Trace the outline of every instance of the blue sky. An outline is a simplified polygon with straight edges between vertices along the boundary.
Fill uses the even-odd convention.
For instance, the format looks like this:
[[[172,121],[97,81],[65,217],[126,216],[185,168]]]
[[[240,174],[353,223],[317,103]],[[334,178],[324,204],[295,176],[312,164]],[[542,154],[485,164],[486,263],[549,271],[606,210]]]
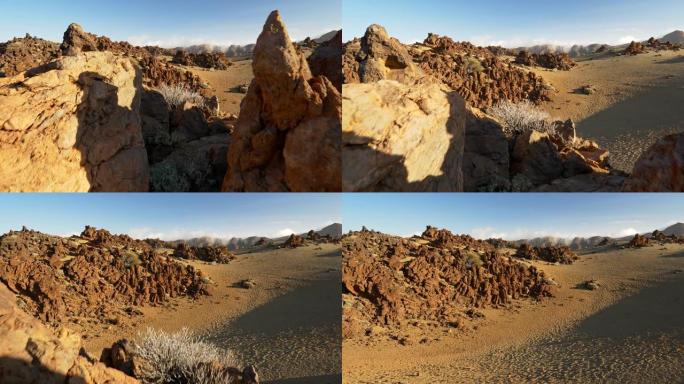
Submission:
[[[129,193],[107,194],[51,194],[0,194],[0,233],[19,229],[24,225],[29,228],[56,235],[69,235],[81,232],[86,224],[106,229],[114,233],[125,233],[137,238],[155,237],[169,240],[205,236],[227,238],[231,237],[264,236],[272,237],[304,232],[313,229],[319,229],[334,222],[341,222],[340,212],[341,198],[336,194],[180,194],[137,194]]]
[[[306,0],[110,0],[0,0],[0,41],[5,41],[15,36],[22,36],[26,33],[61,43],[63,33],[71,22],[79,22],[87,31],[100,35],[105,35],[115,40],[125,40],[137,45],[158,45],[168,47],[206,43],[221,45],[254,43],[269,13],[276,8],[280,11],[292,39],[301,40],[308,36],[315,37],[341,27],[341,0],[310,1]]]
[[[540,0],[493,0],[477,1],[447,0],[343,0],[343,18],[344,40],[362,36],[367,26],[374,23],[384,25],[390,34],[406,43],[421,41],[431,32],[449,36],[459,41],[466,40],[481,45],[500,45],[511,47],[548,43],[563,45],[598,43],[614,44],[649,38],[654,35],[659,37],[676,29],[684,30],[684,0],[658,0],[654,1],[634,0],[574,0],[570,1]]]
[[[512,240],[544,236],[571,238],[577,236],[625,236],[663,228],[677,222],[684,222],[684,194],[630,194],[626,193],[606,194],[556,194],[552,193],[532,194],[488,194],[484,193],[432,194],[374,194],[344,194],[342,209],[344,231],[360,229],[362,225],[383,232],[403,236],[408,236],[422,232],[427,225],[450,229],[454,233],[466,233],[478,238],[499,237]]]

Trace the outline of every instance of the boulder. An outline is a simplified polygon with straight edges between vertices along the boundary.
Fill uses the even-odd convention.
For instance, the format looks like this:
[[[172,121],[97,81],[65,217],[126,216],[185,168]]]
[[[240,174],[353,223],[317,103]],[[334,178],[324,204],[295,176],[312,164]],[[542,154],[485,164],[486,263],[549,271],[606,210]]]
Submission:
[[[368,83],[383,80],[395,80],[401,82],[409,82],[422,76],[422,72],[413,64],[412,58],[405,46],[395,38],[390,37],[385,28],[376,24],[368,27],[362,39],[347,43],[344,48],[343,64],[344,83]]]
[[[462,167],[466,116],[465,103],[459,95],[443,86],[429,83],[404,84],[394,81],[382,80],[376,83],[362,84],[344,84],[342,128],[343,134],[343,190],[348,191],[463,191]]]
[[[511,160],[511,169],[514,174],[519,174],[523,176],[535,186],[549,183],[554,180],[562,176],[563,167],[560,155],[557,147],[552,141],[548,134],[539,132],[534,130],[529,130],[519,135],[515,140],[515,144],[513,148]]]
[[[463,178],[465,191],[486,191],[490,192],[510,190],[509,170],[510,164],[509,142],[503,131],[502,125],[494,119],[484,114],[477,109],[468,107],[465,132],[465,142],[463,158]]]
[[[684,192],[684,133],[679,133],[666,136],[660,139],[641,155],[635,165],[632,173],[626,182],[624,187],[624,191],[633,192]]]
[[[115,369],[107,368],[104,364],[90,361],[87,357],[79,354],[82,348],[80,336],[63,328],[54,333],[39,321],[22,311],[16,304],[17,300],[4,284],[0,283],[0,376],[5,384],[62,384],[66,382],[92,384],[137,384],[137,380]]]
[[[342,32],[341,30],[330,40],[325,42],[318,46],[307,60],[309,64],[312,74],[316,76],[325,76],[333,83],[338,91],[342,91],[343,76],[342,73]]]
[[[86,32],[84,30],[78,23],[71,23],[68,27],[63,36],[63,42],[60,48],[63,55],[68,56],[72,56],[82,52],[98,51],[98,47],[97,36]]]
[[[46,68],[30,77],[26,74],[0,79],[0,162],[4,165],[0,170],[0,190],[5,191],[81,192],[92,191],[147,191],[149,173],[140,117],[140,94],[142,83],[140,70],[129,59],[106,52],[87,52],[76,56],[64,57],[52,63]]]
[[[325,76],[313,76],[304,56],[297,51],[291,41],[278,12],[274,11],[270,14],[254,49],[253,70],[255,76],[241,105],[241,111],[227,157],[228,169],[222,187],[224,191],[340,191],[341,175],[340,143],[341,95]]]

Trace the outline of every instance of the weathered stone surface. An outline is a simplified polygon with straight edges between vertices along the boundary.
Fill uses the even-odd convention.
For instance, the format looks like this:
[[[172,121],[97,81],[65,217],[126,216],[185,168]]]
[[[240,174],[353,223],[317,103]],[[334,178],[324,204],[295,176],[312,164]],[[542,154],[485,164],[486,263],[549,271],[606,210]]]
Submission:
[[[341,176],[340,138],[341,102],[340,94],[328,79],[322,76],[313,77],[304,56],[297,52],[289,37],[278,12],[274,11],[268,18],[254,50],[253,69],[255,77],[241,106],[241,111],[228,153],[228,170],[222,187],[223,191],[339,191]]]
[[[311,56],[307,59],[313,76],[324,76],[331,81],[338,91],[342,91],[343,76],[342,71],[342,31],[340,30],[332,39],[323,43],[316,48]]]
[[[58,191],[62,192],[91,191],[146,191],[148,187],[148,165],[142,134],[140,114],[141,73],[129,59],[102,52],[88,52],[76,56],[64,57],[53,63],[43,72],[29,78],[25,74],[0,79],[0,161],[3,165],[0,169],[0,191]]]
[[[504,134],[501,124],[497,121],[474,108],[468,108],[465,133],[465,143],[463,161],[463,168],[464,190],[486,192],[509,191],[511,187],[509,177],[510,158],[508,138]]]
[[[55,334],[38,320],[25,313],[16,305],[17,298],[0,282],[0,376],[5,384],[61,384],[68,383],[103,384],[136,384],[138,381],[115,369],[107,368],[104,364],[92,362],[85,357],[79,355],[81,348],[81,337],[63,328]]]
[[[17,75],[27,70],[44,65],[57,58],[59,51],[59,45],[55,43],[31,36],[27,34],[24,38],[16,38],[5,43],[0,43],[0,77],[11,76]]]
[[[511,168],[513,172],[524,176],[534,185],[546,184],[562,176],[562,162],[557,147],[551,140],[548,134],[530,130],[520,135],[516,138],[511,158],[512,164]]]
[[[422,235],[411,238],[402,238],[369,231],[354,232],[344,236],[342,241],[343,257],[343,337],[350,338],[366,334],[375,327],[405,331],[407,323],[436,323],[441,325],[458,324],[472,308],[497,307],[525,297],[540,298],[553,295],[552,288],[546,281],[544,273],[497,253],[492,244],[465,236],[456,236],[447,231],[429,227]]]
[[[549,69],[569,70],[577,64],[571,59],[567,53],[554,53],[532,54],[523,50],[516,56],[515,63],[530,66],[537,66]]]
[[[377,24],[373,24],[367,28],[363,38],[345,44],[342,64],[345,83],[369,83],[384,80],[395,80],[401,82],[410,82],[415,79],[422,77],[422,73],[414,64],[411,56],[406,48],[397,39],[390,37],[385,28]]]
[[[343,134],[343,190],[350,191],[389,190],[394,191],[463,191],[462,163],[466,112],[463,99],[456,93],[436,84],[423,84],[407,85],[392,81],[384,80],[376,83],[366,84],[345,84],[344,89],[342,126]]]
[[[518,257],[531,260],[541,260],[554,263],[567,264],[572,264],[577,259],[577,255],[567,246],[563,245],[558,246],[536,247],[531,246],[528,244],[522,243],[516,252],[515,256]]]
[[[632,192],[684,192],[684,133],[680,133],[666,136],[660,139],[647,150],[641,156],[635,165],[632,173],[625,184],[624,190]]]

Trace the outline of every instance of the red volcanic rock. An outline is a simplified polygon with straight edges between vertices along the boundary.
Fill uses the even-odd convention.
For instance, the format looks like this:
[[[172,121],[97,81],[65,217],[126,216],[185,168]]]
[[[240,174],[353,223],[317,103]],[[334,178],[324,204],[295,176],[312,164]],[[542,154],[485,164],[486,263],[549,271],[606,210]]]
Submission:
[[[314,76],[324,76],[330,80],[340,93],[342,90],[343,77],[342,70],[342,32],[341,30],[330,40],[325,42],[318,46],[307,60],[310,67],[311,71]]]
[[[283,243],[282,247],[287,248],[297,248],[305,245],[305,241],[304,237],[295,234],[291,234],[289,238]]]
[[[550,69],[569,70],[577,64],[565,53],[555,53],[531,54],[526,51],[520,51],[515,60],[516,63],[528,66],[536,66]]]
[[[684,192],[684,133],[679,133],[666,136],[660,139],[641,155],[634,167],[631,175],[625,184],[624,190],[632,192]]]
[[[632,248],[639,248],[644,247],[649,245],[649,240],[647,237],[637,234],[635,234],[634,238],[628,243],[627,247]]]
[[[230,60],[222,53],[200,53],[196,54],[192,53],[188,53],[182,50],[178,50],[175,54],[172,61],[172,63],[189,66],[196,66],[209,69],[225,70],[229,68],[232,64]]]
[[[228,153],[228,169],[223,185],[222,191],[341,191],[341,95],[325,76],[313,76],[303,55],[298,53],[290,39],[278,12],[274,11],[268,18],[254,49],[253,66],[254,78],[242,103],[239,117]]]
[[[0,43],[0,77],[7,77],[14,76],[25,71],[48,63],[57,58],[59,52],[59,48],[58,44],[31,36],[27,34],[24,38],[16,38],[5,43]]]
[[[112,235],[107,231],[86,227],[82,236],[67,238],[46,235],[38,232],[25,230],[8,233],[0,237],[0,281],[25,300],[27,311],[49,324],[56,324],[72,318],[84,317],[100,321],[123,315],[126,309],[132,305],[152,305],[166,302],[171,297],[182,296],[197,297],[209,293],[201,273],[190,266],[185,266],[156,254],[149,244],[123,235]]]
[[[541,260],[554,263],[571,264],[577,259],[577,255],[567,246],[563,246],[533,247],[528,244],[522,243],[514,256],[531,260]]]
[[[547,284],[543,272],[495,252],[492,245],[466,236],[455,236],[448,232],[429,227],[422,236],[406,239],[370,231],[353,232],[342,239],[343,259],[343,312],[343,334],[345,338],[355,337],[375,325],[396,329],[400,329],[410,321],[433,321],[443,325],[458,323],[470,307],[496,307],[524,297],[540,298],[552,295],[551,286]]]
[[[640,43],[633,41],[629,44],[629,46],[624,50],[623,54],[628,55],[635,55],[643,53],[646,51],[644,46]]]
[[[180,258],[191,260],[197,260],[226,264],[235,258],[234,254],[230,253],[227,247],[221,246],[213,247],[215,246],[194,247],[184,243],[179,243],[174,250],[174,256]]]

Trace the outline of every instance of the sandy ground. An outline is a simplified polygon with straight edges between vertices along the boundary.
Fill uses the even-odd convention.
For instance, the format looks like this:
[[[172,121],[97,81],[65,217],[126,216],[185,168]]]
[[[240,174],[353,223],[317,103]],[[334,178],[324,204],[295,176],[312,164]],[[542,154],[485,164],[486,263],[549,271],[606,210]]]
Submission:
[[[662,382],[683,382],[684,373],[684,245],[651,246],[642,250],[615,249],[582,255],[579,261],[572,265],[535,264],[560,284],[557,297],[542,302],[522,301],[503,309],[484,309],[485,318],[468,330],[453,332],[435,328],[426,342],[404,347],[392,340],[375,339],[358,339],[343,342],[343,374],[345,383],[458,383],[491,382],[526,383],[530,382],[559,383],[577,382],[590,383],[621,382],[625,383]],[[575,285],[590,279],[597,279],[602,286],[596,291],[578,289]]]
[[[246,60],[233,61],[233,65],[226,70],[212,70],[196,67],[183,67],[198,76],[209,85],[214,94],[219,98],[220,109],[222,113],[229,114],[239,115],[241,102],[244,97],[243,93],[238,92],[236,88],[242,85],[249,85],[253,78],[252,65],[252,59]]]
[[[660,137],[671,133],[684,132],[684,52],[662,51],[633,56],[598,56],[593,59],[584,59],[578,62],[578,66],[569,71],[551,71],[540,68],[533,69],[557,90],[551,102],[541,105],[555,118],[564,120],[570,117],[577,122],[577,129],[580,136],[596,140],[611,152],[611,165],[630,173],[639,155]],[[596,94],[586,95],[575,92],[584,85],[591,85],[597,89]]]
[[[215,284],[212,296],[193,301],[183,298],[175,299],[164,307],[141,307],[144,316],[136,318],[135,328],[108,326],[98,331],[93,330],[85,341],[85,347],[93,356],[100,356],[101,349],[122,338],[134,338],[138,330],[143,330],[147,327],[173,332],[186,327],[202,334],[211,342],[234,351],[244,363],[256,365],[264,383],[339,383],[341,367],[341,318],[340,253],[338,245],[324,244],[294,249],[281,249],[239,255],[236,260],[226,265],[213,265],[201,262],[190,263],[201,269]],[[252,289],[240,288],[235,284],[247,278],[254,280],[258,285]]]

